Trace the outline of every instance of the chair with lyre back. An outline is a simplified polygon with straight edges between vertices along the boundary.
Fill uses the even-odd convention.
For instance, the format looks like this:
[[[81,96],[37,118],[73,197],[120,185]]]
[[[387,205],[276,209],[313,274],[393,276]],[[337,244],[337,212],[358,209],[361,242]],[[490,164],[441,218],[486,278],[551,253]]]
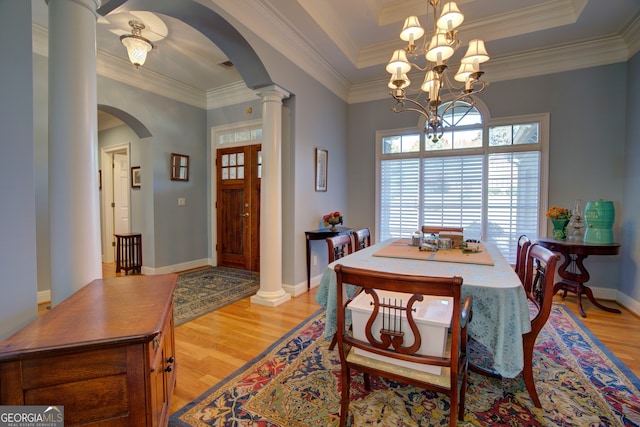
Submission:
[[[352,242],[352,235],[350,233],[325,238],[328,246],[328,262],[331,263],[348,255],[354,252]],[[333,350],[337,342],[337,336],[334,335],[328,349]],[[360,289],[356,289],[356,294],[359,293]]]
[[[527,251],[523,286],[528,299],[535,309],[531,319],[531,331],[523,335],[523,347],[524,359],[523,376],[527,390],[535,406],[540,408],[541,404],[537,393],[533,376],[533,353],[537,336],[547,321],[551,311],[554,292],[554,278],[557,264],[560,256],[534,242],[529,247]]]
[[[352,231],[354,243],[354,251],[358,251],[367,247],[371,246],[371,240],[369,227],[356,230]]]
[[[338,259],[339,259],[354,252],[351,234],[342,234],[325,238],[328,246],[328,262],[331,263]]]
[[[516,257],[516,261],[514,269],[523,284],[524,282],[526,259],[528,249],[531,244],[531,240],[525,235],[521,235],[518,239],[517,244]]]
[[[338,325],[337,333],[339,354],[341,365],[341,397],[340,426],[346,426],[350,399],[351,368],[364,374],[365,389],[370,390],[370,374],[448,395],[450,403],[450,426],[456,426],[458,420],[464,420],[465,396],[468,376],[467,345],[467,327],[471,317],[472,296],[462,299],[461,290],[463,279],[459,277],[438,277],[398,274],[361,269],[338,264],[334,267],[337,279]],[[440,310],[440,327],[424,327],[422,316],[432,308],[446,306],[447,310]],[[347,332],[346,311],[350,308],[355,315],[356,307],[369,307],[360,322],[352,321],[352,333]],[[361,286],[360,300],[346,297],[346,284]]]

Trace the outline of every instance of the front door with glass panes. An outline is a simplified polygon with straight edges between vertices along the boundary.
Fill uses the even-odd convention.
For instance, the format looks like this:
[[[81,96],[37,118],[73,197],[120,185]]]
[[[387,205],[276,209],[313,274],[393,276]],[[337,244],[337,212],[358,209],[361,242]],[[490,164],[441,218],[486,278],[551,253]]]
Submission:
[[[261,145],[246,146],[218,149],[216,158],[217,200],[216,206],[217,212],[217,253],[218,265],[255,271],[259,271],[260,184],[262,159],[261,154]]]

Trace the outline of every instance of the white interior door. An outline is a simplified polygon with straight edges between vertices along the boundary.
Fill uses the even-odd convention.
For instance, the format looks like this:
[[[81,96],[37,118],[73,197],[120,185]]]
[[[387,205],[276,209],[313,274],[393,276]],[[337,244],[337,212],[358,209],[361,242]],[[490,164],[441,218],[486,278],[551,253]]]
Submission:
[[[115,262],[115,239],[114,234],[130,232],[129,185],[129,144],[101,148],[101,213],[102,247],[103,262],[108,263]]]
[[[129,209],[129,161],[128,154],[114,153],[113,159],[114,209],[114,233],[118,234],[130,232]]]

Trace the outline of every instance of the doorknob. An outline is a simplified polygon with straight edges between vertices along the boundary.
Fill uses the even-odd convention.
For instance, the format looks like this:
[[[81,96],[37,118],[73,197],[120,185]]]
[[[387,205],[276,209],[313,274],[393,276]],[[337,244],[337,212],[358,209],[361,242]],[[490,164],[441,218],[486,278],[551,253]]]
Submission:
[[[243,217],[248,217],[249,215],[249,213],[243,213],[239,215]]]

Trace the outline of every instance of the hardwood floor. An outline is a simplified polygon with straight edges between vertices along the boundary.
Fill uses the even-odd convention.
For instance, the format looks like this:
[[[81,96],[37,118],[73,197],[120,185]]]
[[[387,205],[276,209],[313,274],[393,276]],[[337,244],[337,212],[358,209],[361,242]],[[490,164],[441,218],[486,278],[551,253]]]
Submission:
[[[248,362],[321,307],[315,301],[316,288],[275,308],[252,304],[247,298],[179,326],[175,329],[176,347],[178,366],[177,383],[171,403],[171,413],[181,408]],[[640,377],[640,318],[622,307],[623,313],[617,314],[601,311],[585,300],[583,304],[588,318],[580,318],[574,297],[570,295],[564,301],[556,294],[555,301],[566,305],[630,370]],[[115,268],[113,264],[104,264],[104,277],[115,277]],[[619,306],[613,302],[606,302],[610,306]]]

